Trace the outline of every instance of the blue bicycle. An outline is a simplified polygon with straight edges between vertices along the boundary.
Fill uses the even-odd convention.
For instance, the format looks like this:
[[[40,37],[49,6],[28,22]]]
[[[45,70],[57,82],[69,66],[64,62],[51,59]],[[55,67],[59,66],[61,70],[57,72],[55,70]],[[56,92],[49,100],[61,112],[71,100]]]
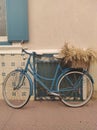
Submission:
[[[22,52],[27,54],[28,56],[27,61],[24,69],[17,69],[9,73],[6,77],[3,84],[3,94],[5,101],[10,107],[15,108],[22,108],[29,100],[31,96],[35,96],[35,89],[36,85],[35,84],[36,82],[40,84],[48,93],[49,96],[53,96],[52,95],[59,98],[60,100],[61,101],[68,106],[73,107],[79,107],[84,105],[89,101],[92,96],[93,92],[93,80],[90,74],[85,70],[81,68],[75,69],[77,68],[63,68],[60,63],[60,60],[56,68],[55,74],[54,74],[53,78],[51,78],[45,77],[37,73],[37,56],[39,55],[34,52],[30,53],[24,49],[22,49]],[[49,81],[51,82],[51,86],[49,89],[47,86],[43,81],[44,80]],[[40,56],[47,56],[48,58],[48,55],[44,54]],[[50,55],[53,56],[53,55],[54,54]]]

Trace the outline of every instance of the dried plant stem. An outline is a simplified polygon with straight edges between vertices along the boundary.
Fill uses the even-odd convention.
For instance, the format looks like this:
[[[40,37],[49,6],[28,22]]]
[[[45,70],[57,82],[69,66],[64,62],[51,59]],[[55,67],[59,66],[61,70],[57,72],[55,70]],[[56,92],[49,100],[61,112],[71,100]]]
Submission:
[[[81,67],[82,68],[89,69],[90,63],[95,61],[96,60],[97,62],[97,52],[92,49],[88,48],[89,49],[85,49],[77,48],[67,43],[65,43],[65,44],[59,53],[59,58],[62,58],[62,63],[63,61],[64,66],[69,63],[70,63],[70,66],[68,67],[80,68]]]

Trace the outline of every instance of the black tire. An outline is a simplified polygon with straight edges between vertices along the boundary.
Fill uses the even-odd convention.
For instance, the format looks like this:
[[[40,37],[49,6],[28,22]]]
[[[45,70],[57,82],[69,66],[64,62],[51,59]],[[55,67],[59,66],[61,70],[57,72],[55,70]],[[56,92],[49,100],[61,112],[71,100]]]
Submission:
[[[30,82],[27,76],[20,71],[15,70],[11,72],[6,76],[6,77],[3,84],[3,90],[2,88],[3,92],[3,95],[4,99],[7,104],[8,105],[13,108],[17,108],[15,109],[21,108],[29,101],[30,97]]]
[[[61,99],[62,102],[68,106],[73,107],[79,107],[84,105],[89,101],[92,96],[93,92],[93,84],[89,76],[86,74],[82,72],[78,71],[73,71],[69,72],[63,75],[60,79],[58,83],[58,88]]]

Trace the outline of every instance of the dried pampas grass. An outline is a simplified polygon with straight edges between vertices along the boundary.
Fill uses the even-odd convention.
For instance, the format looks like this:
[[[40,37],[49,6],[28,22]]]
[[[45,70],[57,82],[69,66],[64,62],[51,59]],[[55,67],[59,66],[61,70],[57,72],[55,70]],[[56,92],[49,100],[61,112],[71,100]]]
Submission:
[[[65,66],[68,65],[68,67],[80,68],[89,69],[90,63],[96,60],[97,62],[97,52],[91,49],[90,48],[86,49],[77,48],[71,45],[72,44],[65,43],[65,44],[59,53],[58,58],[59,58],[63,59],[61,60],[63,65]]]

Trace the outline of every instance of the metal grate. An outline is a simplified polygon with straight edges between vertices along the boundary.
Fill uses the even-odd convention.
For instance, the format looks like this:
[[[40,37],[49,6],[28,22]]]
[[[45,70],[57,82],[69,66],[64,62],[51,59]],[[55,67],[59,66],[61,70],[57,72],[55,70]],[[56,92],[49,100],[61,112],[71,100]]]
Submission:
[[[54,74],[55,74],[56,68],[59,62],[59,61],[55,59],[52,55],[53,54],[46,54],[36,57],[36,66],[37,72],[38,74],[43,76],[44,77],[49,78],[53,78]],[[49,99],[53,99],[54,101],[55,97],[51,96],[52,97],[48,97],[48,95],[45,89],[37,82],[36,83],[36,88],[35,99],[37,100],[44,99],[42,100]],[[44,80],[42,78],[42,81],[49,89],[51,86],[52,81]]]

